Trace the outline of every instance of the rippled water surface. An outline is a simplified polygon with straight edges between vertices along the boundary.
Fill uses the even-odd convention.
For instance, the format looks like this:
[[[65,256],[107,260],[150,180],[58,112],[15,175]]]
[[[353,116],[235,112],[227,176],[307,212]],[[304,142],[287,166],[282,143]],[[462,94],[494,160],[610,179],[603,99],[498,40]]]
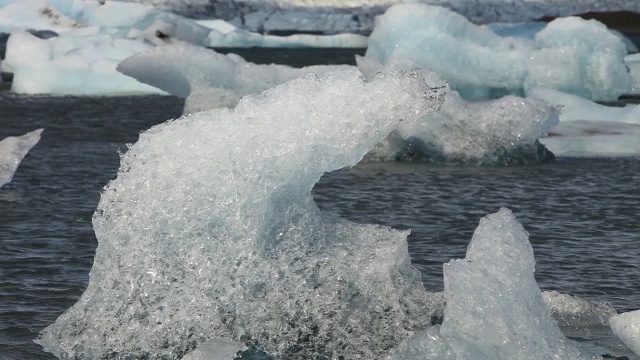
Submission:
[[[480,218],[505,206],[513,210],[530,234],[537,260],[537,277],[540,287],[609,302],[620,312],[640,308],[640,219],[637,214],[640,203],[640,158],[619,159],[562,159],[540,166],[508,168],[462,168],[415,164],[367,164],[327,174],[313,191],[321,209],[335,212],[350,220],[411,229],[410,250],[414,263],[421,269],[427,290],[442,290],[442,264],[452,258],[461,258]],[[25,159],[11,183],[0,191],[0,359],[52,359],[31,341],[42,328],[51,323],[78,299],[86,285],[97,243],[92,230],[91,217],[98,201],[101,188],[116,175],[119,160],[118,151],[126,150],[124,143],[136,142],[139,131],[180,114],[183,102],[172,97],[152,97],[97,99],[75,98],[26,97],[0,94],[0,138],[24,133],[40,127],[45,128],[42,139]]]

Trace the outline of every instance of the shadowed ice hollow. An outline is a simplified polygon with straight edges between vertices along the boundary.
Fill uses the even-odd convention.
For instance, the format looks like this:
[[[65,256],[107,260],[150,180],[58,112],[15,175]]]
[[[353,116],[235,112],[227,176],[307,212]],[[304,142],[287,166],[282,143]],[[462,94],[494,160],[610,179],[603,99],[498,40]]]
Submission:
[[[21,161],[25,157],[32,147],[36,145],[40,139],[43,129],[37,129],[21,136],[13,137],[8,137],[0,141],[0,187],[10,182]]]
[[[595,359],[600,358],[582,352],[563,335],[547,308],[534,278],[535,261],[532,248],[528,240],[528,234],[509,210],[503,209],[482,219],[468,247],[465,259],[451,261],[443,266],[446,303],[443,324],[417,333],[402,343],[394,355],[393,360],[455,359],[496,360],[519,359],[523,360],[558,359]]]
[[[429,324],[434,299],[425,292],[418,271],[411,266],[406,243],[408,232],[375,225],[354,224],[318,210],[310,190],[325,172],[356,164],[372,147],[390,133],[400,122],[410,122],[440,107],[441,100],[421,77],[414,73],[386,73],[366,83],[355,69],[321,75],[309,75],[265,91],[262,95],[244,97],[235,109],[212,109],[158,125],[141,134],[140,139],[122,157],[118,176],[106,187],[93,219],[98,245],[88,287],[78,302],[43,332],[37,342],[60,358],[93,358],[116,357],[179,358],[198,345],[219,338],[250,343],[282,359],[334,358],[341,355],[370,359],[382,357],[414,331]]]

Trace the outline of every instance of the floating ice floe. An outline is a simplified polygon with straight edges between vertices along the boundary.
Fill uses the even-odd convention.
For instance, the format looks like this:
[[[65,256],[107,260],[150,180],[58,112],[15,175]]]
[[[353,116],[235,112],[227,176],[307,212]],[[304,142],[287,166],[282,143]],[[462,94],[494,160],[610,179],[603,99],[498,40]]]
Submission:
[[[253,93],[259,93],[269,88],[309,73],[320,74],[345,68],[347,66],[314,66],[302,68],[294,68],[283,65],[258,65],[248,62],[234,54],[223,55],[210,50],[186,44],[179,44],[171,46],[158,47],[132,56],[119,64],[116,70],[139,81],[163,90],[173,95],[186,99],[184,113],[189,113],[219,107],[234,107],[242,96]]]
[[[143,93],[163,93],[157,89],[137,82],[116,72],[115,68],[120,61],[136,53],[169,43],[185,42],[201,46],[244,47],[253,46],[276,47],[366,47],[366,38],[360,35],[344,34],[330,36],[308,35],[297,35],[285,37],[258,34],[239,29],[223,21],[210,21],[200,24],[194,21],[144,5],[124,2],[108,1],[102,4],[97,1],[63,0],[28,0],[23,2],[0,2],[0,31],[12,32],[7,42],[6,56],[0,70],[5,74],[13,74],[12,90],[17,93],[34,94],[42,93],[68,95],[109,95]],[[27,34],[25,29],[54,30],[59,36],[43,40]]]
[[[411,62],[414,66],[434,70],[466,99],[482,99],[499,97],[506,94],[526,94],[535,87],[545,87],[571,93],[595,100],[614,100],[631,90],[631,79],[623,60],[628,50],[623,41],[599,22],[572,17],[556,19],[536,33],[533,40],[522,37],[503,37],[496,34],[488,27],[475,25],[460,15],[445,8],[414,3],[396,5],[389,8],[385,14],[377,18],[375,28],[369,39],[369,44],[366,55],[377,59],[384,64],[396,61]]]
[[[619,107],[601,105],[577,96],[547,89],[533,89],[530,94],[531,98],[539,99],[560,108],[560,123],[549,131],[549,136],[539,139],[543,144],[556,155],[561,156],[626,156],[640,154],[640,106],[633,104],[629,104]]]
[[[526,99],[513,96],[507,96],[496,100],[476,102],[470,102],[463,99],[433,72],[421,71],[432,87],[438,87],[445,95],[445,100],[439,112],[426,115],[417,122],[403,123],[386,139],[375,147],[367,156],[368,160],[384,160],[412,158],[424,159],[436,162],[482,165],[505,165],[538,163],[554,157],[537,140],[542,137],[559,121],[556,109],[537,99]],[[384,69],[376,60],[364,57],[357,59],[358,67],[367,78]],[[411,64],[395,63],[387,65],[386,69],[411,68]]]
[[[38,142],[43,129],[38,129],[21,136],[13,137],[8,137],[0,141],[0,187],[8,183],[12,180],[14,174],[22,160],[34,145],[35,146]]]
[[[509,210],[503,209],[482,219],[469,245],[465,259],[451,261],[443,267],[446,304],[442,325],[429,328],[414,335],[401,344],[393,356],[393,360],[410,360],[505,359],[599,359],[599,356],[586,353],[565,337],[549,313],[534,277],[535,261],[527,233]]]
[[[614,315],[609,321],[612,330],[619,339],[623,341],[626,345],[638,355],[640,356],[640,310],[633,311]]]
[[[150,128],[122,157],[119,175],[105,189],[94,217],[94,227],[99,244],[87,289],[78,302],[42,333],[37,342],[60,358],[149,357],[179,358],[195,347],[216,337],[237,341],[247,339],[280,358],[307,359],[319,356],[379,358],[413,331],[430,323],[431,297],[424,291],[418,271],[411,265],[406,242],[408,232],[375,225],[354,224],[318,210],[310,192],[323,173],[355,164],[377,143],[396,127],[400,119],[409,122],[440,107],[440,101],[418,74],[385,74],[365,83],[356,69],[350,69],[318,76],[311,74],[270,89],[260,95],[245,96],[234,109],[216,109],[198,113]]]

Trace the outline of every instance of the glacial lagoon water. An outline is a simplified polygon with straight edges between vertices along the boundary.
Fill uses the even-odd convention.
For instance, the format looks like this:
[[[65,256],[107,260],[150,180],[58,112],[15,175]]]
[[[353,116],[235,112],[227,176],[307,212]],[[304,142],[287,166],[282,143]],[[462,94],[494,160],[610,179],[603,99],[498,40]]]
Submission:
[[[410,230],[409,249],[413,262],[421,271],[424,284],[429,291],[442,291],[442,264],[452,258],[462,258],[479,218],[508,206],[529,232],[537,263],[536,279],[542,289],[574,294],[586,299],[608,302],[620,312],[640,308],[640,221],[637,214],[640,197],[640,158],[598,159],[576,159],[560,158],[553,162],[537,166],[504,168],[450,167],[422,164],[383,163],[365,164],[327,174],[314,189],[314,198],[321,208],[356,222],[380,224]],[[44,128],[41,141],[24,160],[11,183],[0,190],[0,345],[0,359],[51,359],[32,340],[78,299],[86,286],[97,242],[90,222],[102,189],[116,174],[119,162],[118,151],[124,151],[126,143],[136,142],[139,131],[181,114],[183,102],[171,97],[90,98],[24,97],[1,93],[0,103],[3,125],[0,129],[0,137],[22,134],[37,128]],[[564,329],[566,334],[579,341],[594,342],[610,348],[613,354],[631,356],[605,327]]]

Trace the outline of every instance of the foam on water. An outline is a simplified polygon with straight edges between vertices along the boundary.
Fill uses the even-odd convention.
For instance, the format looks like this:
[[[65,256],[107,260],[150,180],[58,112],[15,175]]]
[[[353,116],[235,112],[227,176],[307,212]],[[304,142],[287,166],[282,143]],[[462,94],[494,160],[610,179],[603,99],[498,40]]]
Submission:
[[[408,233],[380,226],[350,223],[318,210],[310,192],[323,173],[355,164],[401,121],[410,122],[440,106],[440,101],[418,74],[384,73],[369,83],[362,80],[356,70],[345,70],[320,76],[308,75],[271,89],[258,96],[245,96],[234,110],[218,109],[198,113],[151,128],[122,157],[118,177],[105,188],[93,221],[99,244],[87,289],[78,302],[43,332],[37,342],[60,358],[98,358],[106,356],[162,357],[178,358],[201,343],[220,337],[238,341],[248,340],[278,357],[295,359],[345,355],[377,359],[416,329],[429,324],[431,301],[421,284],[419,272],[411,266],[406,241]]]
[[[522,37],[497,36],[490,28],[473,24],[459,14],[444,8],[414,3],[394,5],[383,15],[377,18],[374,30],[369,39],[367,56],[374,57],[384,64],[396,61],[412,62],[414,66],[434,70],[466,99],[479,99],[497,97],[506,94],[524,94],[536,87],[546,87],[560,90],[596,100],[614,100],[631,89],[631,80],[623,60],[628,48],[619,37],[597,21],[570,17],[557,19],[535,34],[533,40]]]
[[[0,187],[8,183],[12,180],[14,174],[22,160],[34,145],[35,146],[38,142],[43,129],[37,129],[21,136],[13,137],[8,137],[0,141]]]
[[[527,233],[509,210],[503,209],[482,219],[469,245],[465,259],[451,261],[443,266],[446,303],[442,325],[419,332],[402,343],[393,356],[393,360],[434,359],[440,360],[453,359],[489,359],[493,360],[508,359],[595,359],[600,357],[584,353],[575,347],[562,333],[546,307],[543,298],[534,278],[535,261]]]

